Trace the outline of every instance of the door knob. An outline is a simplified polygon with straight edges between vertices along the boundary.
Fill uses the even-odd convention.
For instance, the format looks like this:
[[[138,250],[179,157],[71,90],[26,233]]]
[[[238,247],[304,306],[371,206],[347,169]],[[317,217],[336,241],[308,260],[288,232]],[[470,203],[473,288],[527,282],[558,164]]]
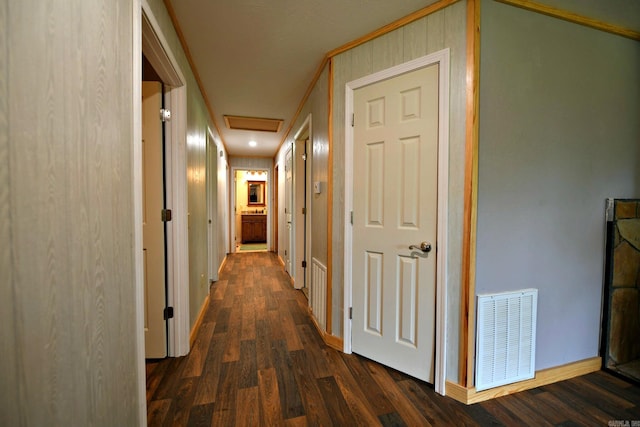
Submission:
[[[412,250],[417,249],[422,251],[426,253],[430,252],[432,248],[432,245],[429,243],[425,242],[421,242],[420,245],[413,245],[409,246],[409,249]]]

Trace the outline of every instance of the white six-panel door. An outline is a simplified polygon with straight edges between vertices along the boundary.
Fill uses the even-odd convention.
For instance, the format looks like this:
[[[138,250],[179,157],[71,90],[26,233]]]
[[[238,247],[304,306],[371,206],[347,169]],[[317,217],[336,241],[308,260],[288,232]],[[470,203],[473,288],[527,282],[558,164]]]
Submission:
[[[352,332],[352,351],[426,381],[434,383],[436,251],[438,200],[438,63],[354,90],[352,302],[353,306]],[[431,250],[410,249],[411,245],[419,246],[423,242],[430,245]]]

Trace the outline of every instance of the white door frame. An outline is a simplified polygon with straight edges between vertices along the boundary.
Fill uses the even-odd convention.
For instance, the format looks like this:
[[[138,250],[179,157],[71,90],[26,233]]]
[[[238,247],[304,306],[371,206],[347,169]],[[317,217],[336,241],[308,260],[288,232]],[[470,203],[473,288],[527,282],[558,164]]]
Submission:
[[[233,253],[237,252],[236,247],[236,240],[234,239],[236,237],[236,205],[237,201],[236,192],[237,187],[236,176],[236,171],[262,171],[266,172],[267,204],[267,215],[266,219],[267,225],[267,248],[270,248],[270,222],[272,207],[272,197],[270,189],[271,174],[269,168],[265,168],[257,167],[257,168],[242,166],[236,166],[231,168],[229,184],[231,189],[230,206],[230,228],[230,248],[229,252]]]
[[[434,64],[439,64],[438,137],[437,243],[436,252],[436,315],[435,350],[435,392],[445,395],[446,343],[446,300],[447,278],[446,274],[447,260],[447,220],[449,140],[449,49],[447,48],[429,55],[392,67],[347,83],[345,89],[345,210],[344,215],[345,227],[344,278],[344,313],[343,324],[344,352],[350,354],[352,350],[351,343],[351,330],[352,322],[349,318],[349,309],[352,305],[352,259],[353,237],[351,221],[351,212],[353,208],[353,129],[351,125],[354,108],[354,91],[359,88]]]
[[[185,356],[189,350],[189,313],[187,208],[186,155],[186,80],[164,36],[147,0],[136,0],[132,2],[133,12],[132,80],[133,104],[132,150],[133,206],[135,268],[136,346],[138,373],[139,419],[140,425],[146,425],[146,384],[144,326],[144,289],[142,247],[142,123],[141,119],[142,61],[143,45],[148,59],[169,88],[165,93],[165,99],[173,111],[173,117],[166,129],[166,148],[167,205],[173,212],[173,218],[167,230],[168,305],[174,307],[174,318],[168,321],[169,333],[168,356]]]
[[[212,282],[218,280],[218,269],[216,265],[218,261],[217,226],[219,220],[217,206],[219,198],[218,191],[218,147],[210,127],[207,131],[206,156],[206,195],[207,205],[208,227],[208,285]]]

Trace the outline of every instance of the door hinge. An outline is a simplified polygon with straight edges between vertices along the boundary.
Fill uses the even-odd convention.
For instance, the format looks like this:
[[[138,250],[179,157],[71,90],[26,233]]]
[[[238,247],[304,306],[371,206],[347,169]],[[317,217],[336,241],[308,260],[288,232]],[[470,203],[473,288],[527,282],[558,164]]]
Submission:
[[[352,319],[353,313],[353,307],[349,307],[349,319]]]
[[[354,127],[355,125],[355,119],[354,115],[355,116],[353,112],[352,115],[352,119],[351,126]]]
[[[302,214],[305,215],[306,215],[306,208],[302,208]]]
[[[163,222],[168,222],[172,220],[172,213],[171,209],[163,209],[161,212],[161,218]]]
[[[306,268],[307,267],[307,263],[306,260],[303,260],[302,263],[302,268]]]
[[[353,211],[351,211],[350,214],[350,222],[352,226],[353,224]]]
[[[167,320],[174,317],[174,308],[172,307],[166,307],[164,310],[164,320]]]
[[[162,122],[166,122],[170,121],[171,117],[171,113],[170,110],[166,109],[160,109],[160,117]]]

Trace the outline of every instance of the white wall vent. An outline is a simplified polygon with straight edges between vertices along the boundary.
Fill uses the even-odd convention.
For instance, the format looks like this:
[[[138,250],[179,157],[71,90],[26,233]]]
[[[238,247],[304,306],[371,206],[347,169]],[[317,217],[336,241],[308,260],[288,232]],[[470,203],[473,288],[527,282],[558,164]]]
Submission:
[[[311,296],[310,301],[312,312],[315,317],[318,324],[323,331],[326,331],[326,319],[327,275],[327,269],[317,258],[312,258]]]
[[[537,289],[527,289],[519,291],[494,294],[478,295],[477,302],[476,372],[475,385],[478,391],[487,389],[535,377],[535,349],[536,333]]]

